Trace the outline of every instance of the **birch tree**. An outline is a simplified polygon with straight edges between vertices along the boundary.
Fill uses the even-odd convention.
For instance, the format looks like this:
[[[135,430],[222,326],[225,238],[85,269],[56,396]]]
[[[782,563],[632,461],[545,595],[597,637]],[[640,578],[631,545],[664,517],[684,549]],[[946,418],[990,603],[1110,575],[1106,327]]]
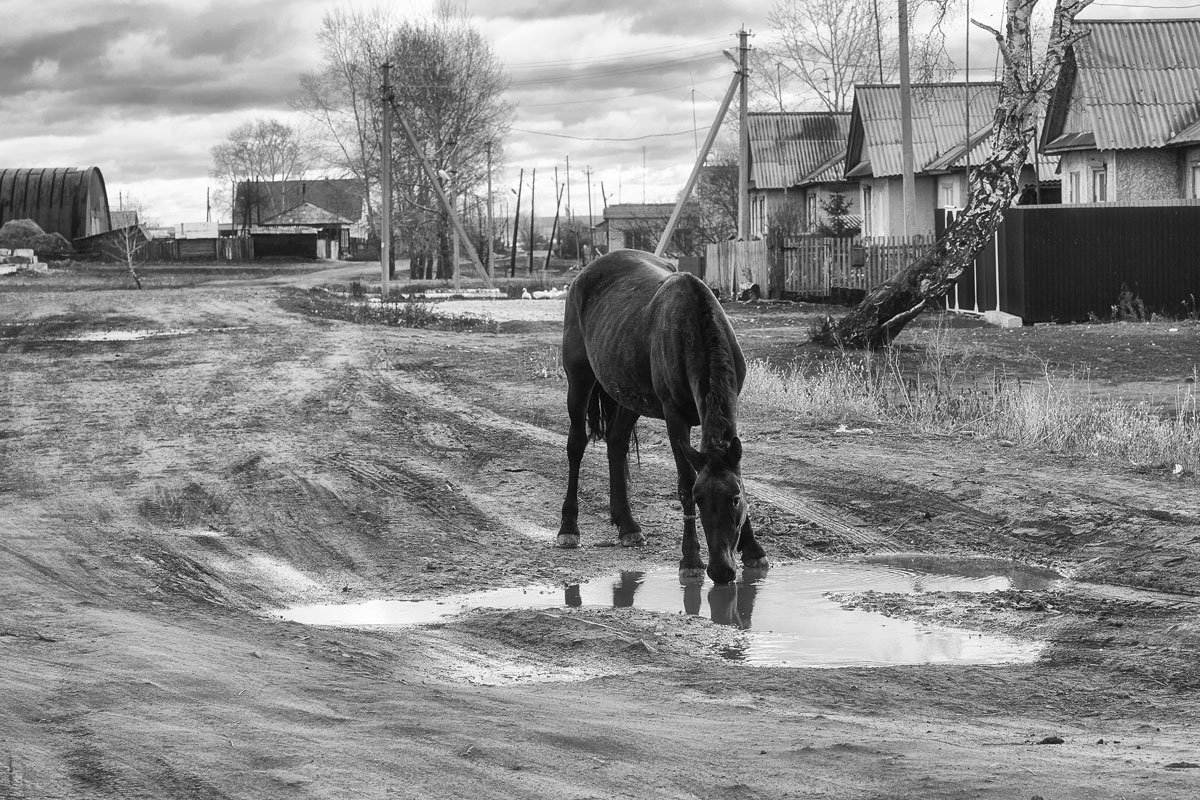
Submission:
[[[1003,62],[1002,82],[991,135],[989,156],[970,171],[970,189],[967,206],[930,250],[880,286],[871,289],[857,307],[838,321],[828,320],[814,339],[818,342],[856,348],[879,348],[892,342],[902,329],[935,301],[943,298],[1000,226],[1004,211],[1011,205],[1019,189],[1018,179],[1035,135],[1037,108],[1058,78],[1069,46],[1080,37],[1072,23],[1093,0],[1056,0],[1046,52],[1036,69],[1034,65],[1035,34],[1032,18],[1039,0],[1005,0],[1006,29],[1003,33],[973,20],[975,25],[988,31],[996,38]]]

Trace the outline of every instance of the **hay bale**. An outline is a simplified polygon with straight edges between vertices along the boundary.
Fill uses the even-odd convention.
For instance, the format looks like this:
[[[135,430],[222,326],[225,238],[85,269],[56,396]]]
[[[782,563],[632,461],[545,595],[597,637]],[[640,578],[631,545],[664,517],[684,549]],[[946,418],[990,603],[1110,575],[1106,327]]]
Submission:
[[[69,254],[73,250],[70,244],[59,232],[47,233],[34,221],[29,219],[19,219],[6,221],[0,228],[0,248],[13,250],[20,249],[32,249],[37,256],[60,256]]]

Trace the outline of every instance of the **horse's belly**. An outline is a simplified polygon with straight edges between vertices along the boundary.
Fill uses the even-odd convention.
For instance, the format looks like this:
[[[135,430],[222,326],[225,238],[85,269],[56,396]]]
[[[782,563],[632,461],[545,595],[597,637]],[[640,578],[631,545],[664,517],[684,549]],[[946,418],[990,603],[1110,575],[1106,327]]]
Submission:
[[[643,380],[628,380],[630,372],[618,369],[594,370],[601,387],[619,404],[643,416],[663,419],[662,401],[654,392],[652,382],[648,376]]]

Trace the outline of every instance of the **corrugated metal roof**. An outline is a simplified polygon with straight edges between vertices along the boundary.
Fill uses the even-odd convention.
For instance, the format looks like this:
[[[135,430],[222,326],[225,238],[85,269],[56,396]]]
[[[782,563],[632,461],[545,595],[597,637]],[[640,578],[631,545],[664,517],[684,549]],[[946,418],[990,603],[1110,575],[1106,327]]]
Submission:
[[[924,171],[929,164],[937,162],[957,148],[960,154],[966,137],[966,109],[969,90],[972,142],[979,136],[985,136],[972,150],[971,157],[974,164],[988,153],[986,133],[992,124],[999,96],[999,84],[993,82],[967,84],[961,83],[913,84],[911,94],[913,133],[914,165],[918,172]],[[858,160],[870,160],[873,175],[879,177],[899,175],[902,170],[900,85],[859,85],[855,89],[854,111],[861,123],[864,136]]]
[[[757,189],[784,189],[808,183],[840,180],[842,171],[840,157],[844,155],[846,138],[849,130],[850,114],[845,112],[775,112],[748,114],[747,124],[751,156],[751,184]],[[834,165],[830,166],[831,159],[838,159]]]
[[[1076,22],[1077,29],[1087,34],[1074,45],[1078,73],[1071,102],[1085,109],[1076,125],[1090,121],[1097,148],[1101,150],[1158,147],[1172,143],[1177,136],[1200,120],[1200,19],[1170,20],[1090,20]],[[1060,135],[1087,131],[1062,131]]]
[[[341,216],[329,210],[317,206],[312,203],[305,202],[261,222],[264,226],[293,225],[318,226],[335,224],[344,225],[353,225],[356,221]]]

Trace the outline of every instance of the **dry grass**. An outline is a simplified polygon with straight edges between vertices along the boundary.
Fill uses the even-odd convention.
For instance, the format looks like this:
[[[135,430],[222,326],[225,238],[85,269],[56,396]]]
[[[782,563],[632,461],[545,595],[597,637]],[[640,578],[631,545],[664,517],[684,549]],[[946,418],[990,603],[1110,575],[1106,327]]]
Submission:
[[[971,435],[1018,446],[1043,448],[1063,454],[1123,459],[1139,467],[1194,471],[1200,470],[1200,416],[1194,382],[1180,384],[1172,413],[1165,413],[1147,403],[1129,403],[1099,396],[1085,375],[1054,376],[1048,368],[1038,380],[1012,378],[999,369],[982,378],[967,368],[967,358],[950,353],[943,334],[935,331],[927,340],[922,358],[906,367],[895,349],[878,354],[845,353],[780,369],[759,361],[751,361],[742,400],[747,410],[790,417],[801,422],[820,425],[898,425],[914,432]]]

